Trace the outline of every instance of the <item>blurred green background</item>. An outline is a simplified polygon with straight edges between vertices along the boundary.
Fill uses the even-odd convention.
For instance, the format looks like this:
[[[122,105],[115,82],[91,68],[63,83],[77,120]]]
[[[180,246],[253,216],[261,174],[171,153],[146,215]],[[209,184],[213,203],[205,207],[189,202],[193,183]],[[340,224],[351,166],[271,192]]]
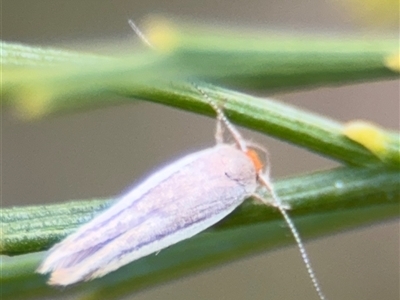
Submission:
[[[115,195],[159,166],[185,154],[214,144],[214,120],[154,104],[138,103],[61,116],[29,123],[18,120],[11,111],[2,111],[2,162],[2,206],[34,204]],[[135,45],[137,38],[127,24],[129,17],[138,22],[149,13],[161,13],[202,23],[252,28],[256,30],[271,29],[332,35],[355,33],[366,35],[397,34],[392,28],[376,28],[355,22],[347,8],[334,2],[313,0],[305,1],[145,1],[17,1],[3,0],[2,5],[2,40],[38,45],[48,45],[77,50],[101,51],[103,44]],[[399,299],[399,223],[395,221],[311,242],[306,245],[324,292],[329,299]],[[253,257],[199,274],[132,296],[138,300],[154,299],[316,299],[315,294],[295,246],[270,253]],[[344,121],[358,118],[370,120],[385,127],[399,129],[399,81],[388,81],[375,83],[362,83],[349,86],[323,88],[268,96]],[[334,163],[284,143],[244,130],[246,136],[268,147],[271,154],[273,178],[332,167]]]

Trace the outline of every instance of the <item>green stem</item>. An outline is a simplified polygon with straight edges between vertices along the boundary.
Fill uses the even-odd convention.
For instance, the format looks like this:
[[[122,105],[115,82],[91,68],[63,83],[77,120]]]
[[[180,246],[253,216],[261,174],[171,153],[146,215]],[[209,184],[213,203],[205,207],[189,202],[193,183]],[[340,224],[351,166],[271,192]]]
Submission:
[[[394,146],[388,148],[388,156],[394,159],[383,162],[371,152],[343,135],[343,125],[326,117],[317,115],[267,98],[261,98],[213,86],[202,84],[201,88],[213,99],[221,105],[229,118],[232,122],[263,133],[276,137],[349,165],[367,166],[385,163],[394,168],[399,168],[398,156],[400,152],[399,148]],[[204,114],[215,116],[206,98],[190,84],[181,83],[171,86],[165,85],[159,89],[151,89],[144,88],[140,90],[127,87],[122,91],[122,95],[142,98],[147,100]]]
[[[339,211],[347,211],[360,208],[375,207],[390,203],[396,204],[399,200],[400,180],[397,172],[381,168],[369,169],[347,168],[341,168],[335,170],[320,172],[314,174],[295,177],[277,182],[276,187],[278,193],[284,202],[289,204],[292,208],[291,214],[296,215],[312,216],[316,214],[327,213],[332,210]],[[81,225],[89,221],[100,211],[112,204],[112,200],[93,200],[89,201],[75,201],[68,203],[42,206],[7,208],[1,210],[1,223],[2,227],[1,246],[1,254],[13,255],[44,250],[63,238]],[[222,228],[224,229],[257,223],[273,221],[280,217],[271,208],[246,202],[231,215],[231,217],[216,225],[216,229]],[[391,218],[399,213],[394,212],[385,217]]]
[[[68,289],[68,295],[75,295],[75,299],[118,299],[147,288],[231,261],[268,250],[295,243],[287,233],[287,229],[282,224],[282,220],[273,220],[264,223],[249,225],[218,231],[205,232],[162,251],[157,255],[151,255],[134,262],[109,275],[94,281],[80,284]],[[397,217],[399,213],[399,205],[398,201],[399,191],[391,195],[397,197],[396,201],[391,201],[387,198],[382,200],[379,205],[373,205],[360,208],[343,209],[339,211],[331,210],[325,213],[318,213],[311,216],[294,217],[294,221],[302,236],[306,240],[311,237],[326,235],[368,224]],[[46,296],[56,299],[66,296],[57,290],[46,285],[44,276],[33,273],[43,258],[43,253],[36,253],[12,258],[3,258],[2,264],[1,291],[2,299],[37,299]]]

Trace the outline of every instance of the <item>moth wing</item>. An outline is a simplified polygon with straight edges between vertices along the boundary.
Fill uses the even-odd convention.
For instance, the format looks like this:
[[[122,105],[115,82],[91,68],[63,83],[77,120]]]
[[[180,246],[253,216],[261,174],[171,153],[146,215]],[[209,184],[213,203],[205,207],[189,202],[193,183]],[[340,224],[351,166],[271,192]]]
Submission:
[[[251,186],[256,186],[255,173],[249,161],[236,149],[227,146],[208,149],[188,156],[155,174],[132,192],[123,197],[115,206],[84,226],[75,233],[54,247],[38,271],[42,273],[51,272],[50,284],[65,285],[102,276],[132,261],[162,249],[194,235],[214,224],[227,215],[252,193],[253,187],[249,188],[248,180]],[[243,169],[248,171],[243,184],[238,184],[238,175],[242,181]],[[226,160],[226,156],[232,158],[232,154],[226,149],[236,150],[234,158]],[[138,199],[138,191],[142,190]]]

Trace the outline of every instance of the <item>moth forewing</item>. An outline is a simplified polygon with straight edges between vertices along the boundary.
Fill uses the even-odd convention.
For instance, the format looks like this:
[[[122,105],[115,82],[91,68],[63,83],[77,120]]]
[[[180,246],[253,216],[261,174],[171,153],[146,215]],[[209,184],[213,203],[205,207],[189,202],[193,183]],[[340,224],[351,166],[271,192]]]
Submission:
[[[38,271],[42,273],[52,272],[49,283],[55,285],[66,285],[102,276],[130,262],[191,237],[219,221],[231,212],[247,198],[253,194],[257,186],[256,170],[246,154],[231,145],[221,144],[214,147],[191,154],[173,163],[157,172],[124,196],[113,206],[83,226],[70,236],[52,248]]]

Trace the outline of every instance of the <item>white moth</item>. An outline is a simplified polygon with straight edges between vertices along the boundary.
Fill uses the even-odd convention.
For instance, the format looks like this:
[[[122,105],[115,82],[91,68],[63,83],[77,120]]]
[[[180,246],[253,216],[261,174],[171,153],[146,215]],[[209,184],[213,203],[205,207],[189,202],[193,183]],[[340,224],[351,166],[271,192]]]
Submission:
[[[49,284],[64,286],[101,277],[131,262],[189,238],[211,226],[229,214],[246,199],[252,196],[278,208],[284,217],[297,243],[311,279],[320,299],[324,298],[311,266],[304,247],[297,231],[287,213],[285,207],[275,193],[268,175],[268,168],[264,169],[257,152],[268,152],[259,146],[246,142],[237,130],[227,119],[221,110],[201,89],[197,87],[217,113],[218,118],[216,136],[217,144],[213,147],[186,156],[161,169],[135,188],[123,196],[110,208],[103,212],[52,248],[36,272],[50,274]],[[225,144],[223,140],[222,124],[227,128],[236,144]],[[273,200],[266,200],[258,195],[257,190],[261,187],[268,188]]]

